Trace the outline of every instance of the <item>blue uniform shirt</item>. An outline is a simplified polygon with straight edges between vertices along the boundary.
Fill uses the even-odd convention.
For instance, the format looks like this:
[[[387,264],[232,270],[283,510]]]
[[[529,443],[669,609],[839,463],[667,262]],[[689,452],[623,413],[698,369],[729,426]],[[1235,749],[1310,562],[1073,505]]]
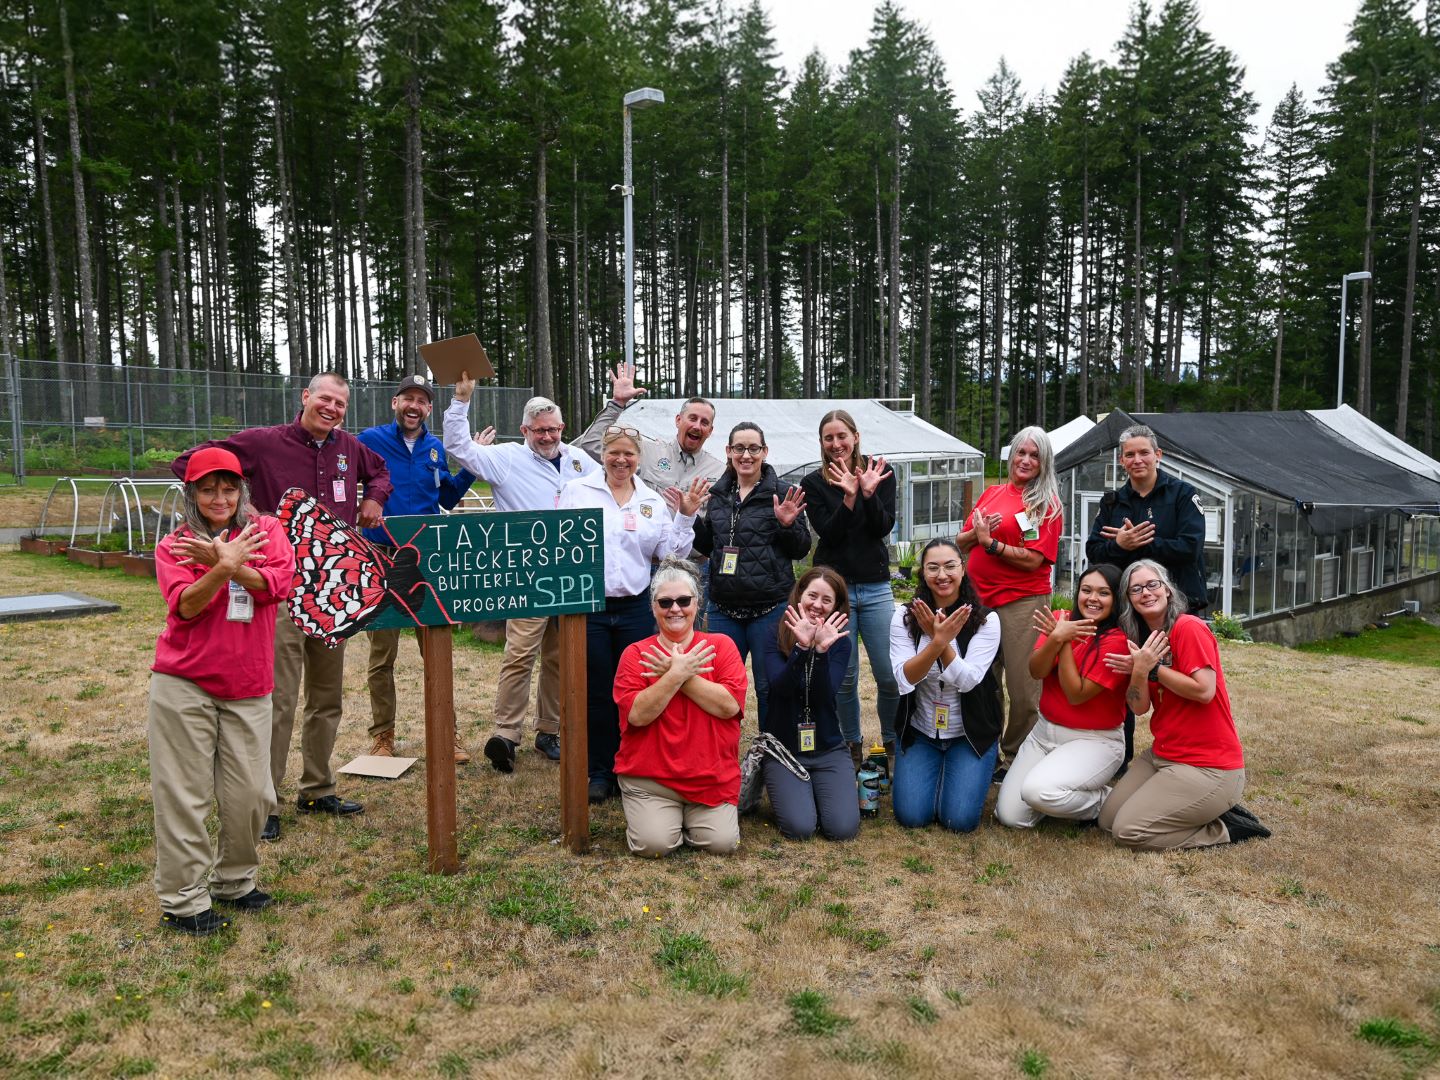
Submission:
[[[441,509],[451,509],[458,504],[476,478],[463,468],[453,476],[449,472],[446,453],[442,441],[422,425],[413,450],[407,445],[395,421],[369,428],[358,434],[359,441],[383,457],[389,470],[393,491],[385,505],[385,517],[436,514]],[[372,542],[389,545],[393,541],[382,528],[364,530],[365,537]]]

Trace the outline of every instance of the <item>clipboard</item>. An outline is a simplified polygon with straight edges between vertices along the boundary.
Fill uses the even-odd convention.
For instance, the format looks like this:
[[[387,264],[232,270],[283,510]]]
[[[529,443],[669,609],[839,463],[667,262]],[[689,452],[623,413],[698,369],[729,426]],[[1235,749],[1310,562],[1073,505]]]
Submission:
[[[495,372],[476,334],[471,333],[453,338],[420,345],[418,351],[430,370],[434,382],[440,385],[450,386],[457,382],[462,371],[469,373],[472,378],[479,380],[494,377]]]

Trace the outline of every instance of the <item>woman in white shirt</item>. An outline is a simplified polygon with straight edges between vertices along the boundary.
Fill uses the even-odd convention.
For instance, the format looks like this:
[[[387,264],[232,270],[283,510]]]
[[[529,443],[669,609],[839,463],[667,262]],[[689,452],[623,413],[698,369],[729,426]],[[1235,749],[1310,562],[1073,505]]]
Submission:
[[[653,562],[671,555],[688,556],[694,539],[694,518],[708,489],[709,480],[697,477],[678,497],[677,514],[672,514],[663,497],[644,483],[637,475],[640,458],[640,433],[632,427],[615,423],[602,433],[601,471],[567,483],[558,502],[561,509],[602,509],[604,522],[606,608],[587,615],[587,692],[589,801],[602,802],[619,794],[613,767],[620,740],[618,710],[612,695],[618,663],[626,647],[656,632],[648,596]]]
[[[951,540],[935,539],[920,553],[921,577],[913,602],[897,610],[891,624],[890,655],[901,698],[897,719],[897,751],[892,789],[893,808],[897,822],[904,827],[924,827],[937,820],[951,831],[969,832],[978,825],[996,764],[998,739],[1002,722],[997,683],[990,669],[1000,644],[999,617],[981,604],[965,574],[958,547]]]

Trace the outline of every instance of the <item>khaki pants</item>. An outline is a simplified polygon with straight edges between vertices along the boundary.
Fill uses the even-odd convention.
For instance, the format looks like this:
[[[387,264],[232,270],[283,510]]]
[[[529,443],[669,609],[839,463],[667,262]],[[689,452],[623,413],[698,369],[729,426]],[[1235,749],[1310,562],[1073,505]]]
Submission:
[[[1051,597],[1047,594],[1019,599],[995,609],[1000,621],[1001,645],[998,659],[1003,669],[1008,708],[1001,741],[1001,752],[1006,763],[1013,761],[1038,718],[1038,707],[1042,685],[1030,675],[1028,666],[1038,635],[1033,623],[1033,615],[1038,610],[1047,610]]]
[[[394,667],[398,654],[402,631],[397,629],[371,631],[369,634],[368,686],[371,703],[371,721],[369,733],[372,739],[383,733],[393,733],[396,720],[397,700],[394,676]],[[417,647],[422,640],[417,634]],[[423,645],[420,652],[423,660]]]
[[[713,807],[687,801],[671,789],[654,780],[621,775],[617,777],[627,824],[626,837],[631,852],[642,857],[661,858],[685,843],[696,848],[718,854],[730,853],[739,845],[738,806],[726,803]]]
[[[1150,748],[1137,755],[1102,806],[1098,822],[1121,846],[1156,851],[1229,843],[1229,832],[1218,816],[1239,802],[1245,786],[1245,771],[1195,767],[1158,758]]]
[[[269,789],[267,815],[278,814],[278,794],[287,771],[287,763],[302,676],[304,681],[305,703],[301,737],[302,773],[299,784],[299,797],[313,799],[334,793],[337,782],[330,762],[342,713],[345,642],[332,651],[321,640],[306,636],[282,610],[276,624],[270,765],[271,785]]]
[[[537,654],[541,659],[535,726],[537,731],[554,734],[559,732],[559,631],[557,618],[540,617],[507,620],[505,649],[495,697],[495,732],[515,744],[522,741],[530,696],[531,678]]]
[[[163,911],[180,916],[193,916],[211,907],[211,897],[236,899],[255,889],[258,869],[257,841],[264,824],[265,794],[268,778],[271,700],[269,695],[239,700],[216,699],[189,680],[154,672],[150,681],[148,734],[156,856],[154,887]],[[205,825],[213,802],[218,807],[218,850],[213,850]]]

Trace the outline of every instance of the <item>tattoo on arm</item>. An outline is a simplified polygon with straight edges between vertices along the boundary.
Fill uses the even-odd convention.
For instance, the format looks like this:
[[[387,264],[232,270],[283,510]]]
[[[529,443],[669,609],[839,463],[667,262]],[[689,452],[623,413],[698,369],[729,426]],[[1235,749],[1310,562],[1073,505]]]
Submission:
[[[1139,703],[1142,697],[1141,691],[1137,688],[1132,686],[1128,690],[1126,696],[1128,704],[1132,707],[1132,712],[1134,705]]]

